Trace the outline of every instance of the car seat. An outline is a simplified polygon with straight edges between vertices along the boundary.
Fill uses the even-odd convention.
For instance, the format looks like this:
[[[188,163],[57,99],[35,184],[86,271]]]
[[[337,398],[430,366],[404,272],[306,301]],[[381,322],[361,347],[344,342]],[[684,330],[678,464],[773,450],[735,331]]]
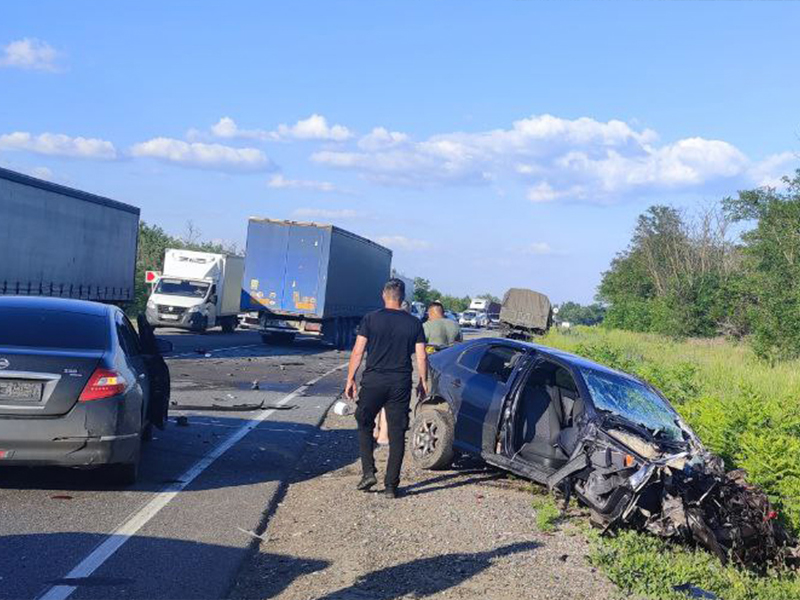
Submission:
[[[559,468],[566,463],[568,456],[559,443],[559,438],[562,428],[561,402],[557,387],[540,383],[525,385],[519,400],[519,410],[521,410],[520,439],[521,444],[517,456],[527,461],[553,469]]]

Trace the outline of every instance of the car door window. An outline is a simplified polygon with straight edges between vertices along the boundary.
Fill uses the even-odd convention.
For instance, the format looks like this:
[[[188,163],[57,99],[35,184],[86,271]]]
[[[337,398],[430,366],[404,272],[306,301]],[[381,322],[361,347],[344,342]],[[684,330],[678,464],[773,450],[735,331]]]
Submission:
[[[462,353],[458,361],[459,365],[472,371],[476,371],[479,363],[487,351],[486,347],[482,345],[468,349]]]
[[[478,373],[490,376],[503,384],[507,381],[522,353],[520,350],[506,346],[492,346],[483,355],[478,363],[476,370]]]
[[[138,338],[130,323],[126,318],[121,316],[117,321],[117,333],[121,347],[127,356],[131,357],[138,356],[142,353]]]

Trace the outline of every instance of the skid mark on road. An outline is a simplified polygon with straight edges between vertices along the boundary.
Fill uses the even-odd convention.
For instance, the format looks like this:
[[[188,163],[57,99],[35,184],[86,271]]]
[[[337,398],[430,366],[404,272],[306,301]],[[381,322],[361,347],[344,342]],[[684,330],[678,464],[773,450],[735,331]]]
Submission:
[[[261,423],[277,411],[277,409],[268,409],[254,415],[252,419],[227,438],[186,471],[173,483],[162,489],[142,508],[133,514],[101,543],[62,579],[69,581],[78,580],[91,576],[100,567],[121,547],[186,487],[227,451],[234,446]],[[299,396],[322,379],[346,367],[348,363],[344,363],[307,382],[274,404],[281,406]],[[77,589],[78,585],[60,584],[46,589],[38,598],[42,600],[65,600]]]

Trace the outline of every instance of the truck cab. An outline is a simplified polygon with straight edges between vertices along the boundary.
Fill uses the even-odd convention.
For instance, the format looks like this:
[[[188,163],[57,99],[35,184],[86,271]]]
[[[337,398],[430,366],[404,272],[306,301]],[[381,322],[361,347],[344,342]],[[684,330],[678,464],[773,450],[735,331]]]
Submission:
[[[200,332],[219,325],[225,333],[233,333],[238,322],[238,310],[244,260],[240,257],[184,250],[167,249],[165,256],[164,272],[157,280],[147,304],[147,319],[152,327],[175,327]]]

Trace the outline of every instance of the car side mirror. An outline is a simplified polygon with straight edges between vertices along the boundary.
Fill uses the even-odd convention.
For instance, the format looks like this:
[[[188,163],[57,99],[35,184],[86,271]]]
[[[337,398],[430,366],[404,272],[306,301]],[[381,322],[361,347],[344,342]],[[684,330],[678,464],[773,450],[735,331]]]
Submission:
[[[173,345],[171,341],[165,340],[160,338],[156,338],[156,348],[161,355],[172,352],[173,350]]]

